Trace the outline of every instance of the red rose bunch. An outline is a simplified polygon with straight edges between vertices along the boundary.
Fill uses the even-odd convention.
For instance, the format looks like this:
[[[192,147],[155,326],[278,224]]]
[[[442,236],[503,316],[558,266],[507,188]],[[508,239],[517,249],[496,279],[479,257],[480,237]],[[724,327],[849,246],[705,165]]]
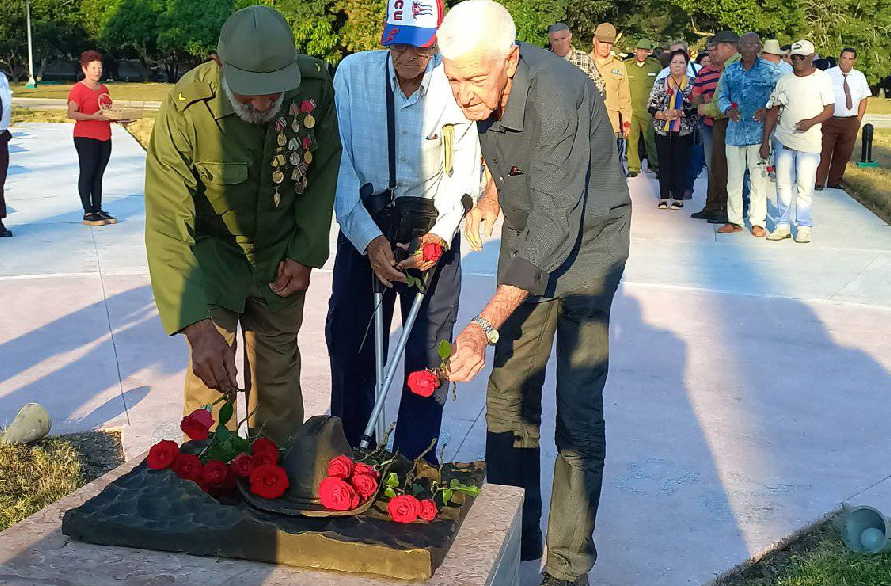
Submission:
[[[184,417],[181,421],[180,428],[191,440],[206,440],[209,436],[209,430],[213,423],[213,419],[211,413],[206,409],[201,408]]]
[[[253,457],[246,453],[241,453],[230,462],[230,467],[235,475],[242,478],[248,478],[255,466]]]
[[[387,509],[390,516],[393,521],[399,523],[412,523],[418,519],[422,511],[422,506],[420,501],[416,497],[409,495],[399,495],[390,499]]]
[[[429,369],[418,371],[410,373],[407,379],[407,385],[413,393],[422,397],[430,397],[440,385],[440,380],[437,374]]]
[[[250,488],[251,492],[263,498],[270,499],[278,498],[283,495],[289,486],[289,480],[284,469],[279,466],[266,464],[257,466],[250,472]]]
[[[204,464],[202,471],[202,476],[199,482],[199,486],[206,492],[212,495],[217,496],[227,494],[233,491],[235,487],[235,478],[232,469],[225,463],[219,460],[210,460]]]
[[[378,492],[380,474],[373,466],[360,462],[355,462],[344,454],[334,458],[328,463],[327,476],[321,483],[319,487],[319,495],[322,505],[329,510],[345,511],[354,509],[374,496]]]
[[[327,509],[338,511],[347,511],[356,508],[359,504],[359,496],[355,491],[352,486],[340,478],[329,476],[322,481],[319,487],[319,496],[321,504]]]
[[[168,440],[162,440],[150,448],[147,460],[147,464],[149,468],[157,470],[166,469],[173,465],[179,453],[179,447],[175,442]]]
[[[431,241],[423,244],[421,251],[422,260],[426,262],[438,262],[444,252],[444,247],[439,242]]]
[[[198,482],[201,480],[203,472],[203,465],[197,455],[180,453],[176,457],[173,466],[173,471],[181,478]]]
[[[255,440],[251,447],[252,458],[255,465],[277,465],[279,460],[279,451],[275,443],[268,439],[262,437]]]

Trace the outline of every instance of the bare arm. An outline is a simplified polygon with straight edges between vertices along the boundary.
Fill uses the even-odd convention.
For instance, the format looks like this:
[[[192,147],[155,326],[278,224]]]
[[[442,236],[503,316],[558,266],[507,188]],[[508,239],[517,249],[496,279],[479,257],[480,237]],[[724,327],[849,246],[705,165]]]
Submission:
[[[861,122],[867,110],[867,106],[869,98],[863,98],[859,104],[857,117]]]
[[[834,111],[834,104],[831,104],[824,106],[823,111],[818,115],[812,118],[799,121],[796,125],[797,129],[803,132],[806,131],[817,124],[820,124],[833,117]]]
[[[106,121],[110,120],[104,116],[101,111],[94,114],[85,114],[77,110],[79,107],[78,102],[70,101],[68,103],[68,118],[78,121],[99,120]]]
[[[772,135],[777,123],[780,111],[780,106],[774,106],[766,110],[764,127],[762,137],[762,143],[758,154],[765,159],[769,156],[770,150],[770,138]]]

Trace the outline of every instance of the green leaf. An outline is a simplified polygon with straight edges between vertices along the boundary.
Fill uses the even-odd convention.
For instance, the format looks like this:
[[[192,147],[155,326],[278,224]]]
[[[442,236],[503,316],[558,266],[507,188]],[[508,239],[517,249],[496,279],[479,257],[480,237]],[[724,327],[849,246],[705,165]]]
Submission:
[[[453,492],[451,489],[445,489],[442,493],[443,504],[448,504],[451,500]]]
[[[449,359],[452,353],[452,345],[446,340],[441,340],[438,345],[437,350],[439,356],[442,361],[445,361]]]
[[[212,440],[205,454],[205,461],[209,459],[217,459],[224,462],[228,462],[239,454],[248,451],[250,446],[248,441],[240,437],[226,428],[223,427],[216,430]]]
[[[463,485],[456,489],[456,490],[472,496],[478,496],[480,492],[480,488],[475,486],[469,486]]]
[[[234,406],[233,402],[226,402],[219,410],[218,418],[219,422],[217,428],[217,429],[224,428],[227,422],[232,418],[234,411]]]
[[[461,484],[458,479],[452,478],[449,485],[451,489],[457,488],[461,486]]]
[[[391,498],[395,498],[397,495],[394,489],[393,488],[388,486],[385,490],[384,493],[385,496]]]
[[[398,475],[394,472],[389,472],[385,485],[388,487],[393,488],[398,487],[399,483]]]

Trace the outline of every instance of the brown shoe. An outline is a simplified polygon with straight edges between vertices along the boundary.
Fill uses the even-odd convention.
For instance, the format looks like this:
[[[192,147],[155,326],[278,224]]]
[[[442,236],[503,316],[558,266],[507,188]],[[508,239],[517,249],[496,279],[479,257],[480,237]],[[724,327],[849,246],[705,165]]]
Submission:
[[[744,229],[742,227],[731,223],[727,223],[717,229],[717,232],[722,234],[733,233],[738,232]]]
[[[756,237],[761,238],[766,236],[766,232],[763,227],[759,226],[753,226],[751,230],[751,232],[752,236]]]

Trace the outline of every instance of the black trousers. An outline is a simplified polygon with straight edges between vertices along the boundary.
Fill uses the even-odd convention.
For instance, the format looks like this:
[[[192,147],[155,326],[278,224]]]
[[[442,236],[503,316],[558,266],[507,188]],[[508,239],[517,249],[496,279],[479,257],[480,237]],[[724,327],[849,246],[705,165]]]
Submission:
[[[79,172],[78,189],[83,208],[85,213],[99,213],[102,208],[102,185],[103,175],[111,154],[111,140],[105,141],[89,138],[75,137],[74,141],[79,160]]]
[[[684,192],[689,188],[689,164],[693,142],[693,134],[681,135],[677,132],[669,132],[664,135],[656,133],[656,144],[658,155],[660,172],[659,179],[660,199],[675,199],[680,200],[684,198]]]
[[[8,130],[0,132],[0,220],[7,218],[7,211],[4,194],[4,187],[7,175],[9,160],[9,153],[8,146],[11,135]]]
[[[359,253],[342,232],[338,236],[331,297],[326,324],[326,339],[329,353],[332,379],[331,414],[342,418],[348,440],[354,446],[358,446],[374,405],[375,389],[372,271],[367,257]],[[451,341],[457,314],[461,284],[460,237],[456,235],[448,252],[443,255],[409,337],[405,353],[405,374],[426,368],[437,368],[440,363],[436,345],[443,339]],[[443,408],[434,398],[419,397],[407,389],[403,378],[402,392],[394,443],[395,449],[408,458],[415,458],[428,447],[432,439],[439,437]],[[418,289],[395,283],[393,288],[385,289],[383,301],[384,323],[384,349],[387,354],[389,331],[397,295],[403,316],[407,316]],[[436,449],[426,456],[431,462],[436,463]]]

